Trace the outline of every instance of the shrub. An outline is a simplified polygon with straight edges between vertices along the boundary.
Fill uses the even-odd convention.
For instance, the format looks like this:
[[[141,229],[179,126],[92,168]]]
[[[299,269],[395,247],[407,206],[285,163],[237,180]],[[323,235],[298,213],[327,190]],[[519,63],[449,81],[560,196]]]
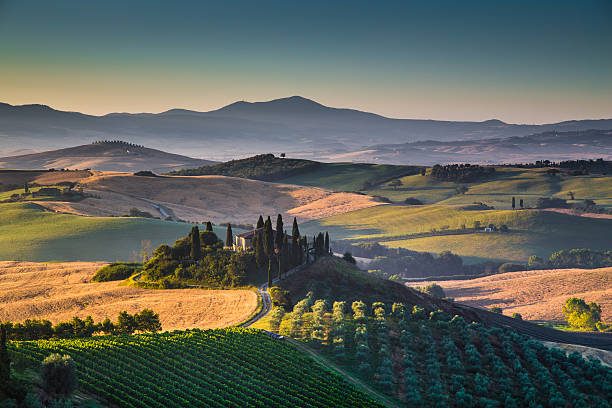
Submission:
[[[532,255],[529,259],[527,264],[530,269],[537,269],[541,268],[545,265],[545,261],[541,258],[536,255]]]
[[[423,205],[423,202],[420,200],[416,198],[412,197],[409,197],[404,200],[404,204],[411,205]]]
[[[524,265],[511,263],[503,263],[503,264],[499,266],[498,271],[500,273],[512,272],[525,270],[526,269]]]
[[[494,306],[489,309],[490,312],[498,314],[502,314],[502,308]]]
[[[76,373],[73,361],[69,355],[52,354],[43,360],[41,373],[42,387],[48,394],[54,397],[63,397],[68,396],[73,392],[76,387],[77,383]]]
[[[350,252],[345,252],[342,258],[344,260],[352,264],[356,264],[356,260],[355,259]]]
[[[523,316],[519,313],[516,313],[516,312],[512,314],[512,318],[519,320],[523,320],[522,317]]]
[[[440,285],[433,283],[423,287],[416,287],[415,289],[432,297],[441,299],[446,297],[445,293],[443,289]]]
[[[567,318],[568,323],[571,326],[581,329],[590,330],[597,330],[597,323],[601,321],[601,307],[592,301],[589,305],[582,299],[578,298],[570,298],[566,300],[563,310]]]
[[[126,279],[130,276],[135,272],[141,268],[141,265],[136,263],[113,263],[103,267],[97,271],[92,280],[96,282],[104,282],[122,280]]]

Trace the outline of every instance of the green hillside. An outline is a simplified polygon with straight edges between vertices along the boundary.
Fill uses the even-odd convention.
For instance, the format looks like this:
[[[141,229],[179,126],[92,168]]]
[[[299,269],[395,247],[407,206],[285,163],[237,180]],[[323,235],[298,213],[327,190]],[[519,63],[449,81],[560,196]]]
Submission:
[[[448,250],[463,256],[472,257],[467,261],[492,260],[526,262],[530,255],[535,254],[546,258],[555,250],[586,247],[601,249],[612,249],[612,219],[593,219],[537,210],[471,210],[469,206],[447,206],[443,205],[415,206],[382,205],[306,223],[301,226],[303,232],[312,233],[326,229],[333,240],[347,239],[353,242],[378,241],[385,245],[435,253]],[[474,222],[480,222],[481,227],[493,224],[497,227],[504,225],[508,226],[509,232],[473,232]]]
[[[559,176],[552,177],[546,174],[547,169],[527,169],[503,167],[497,167],[494,175],[489,178],[473,183],[461,184],[469,187],[466,194],[458,195],[456,189],[460,184],[452,182],[439,181],[429,176],[414,175],[399,178],[401,186],[393,187],[387,182],[377,188],[364,191],[368,194],[384,196],[395,202],[401,203],[407,198],[412,197],[417,198],[425,204],[470,204],[474,202],[482,202],[499,209],[510,209],[512,196],[516,197],[518,207],[518,200],[523,199],[526,207],[533,207],[538,197],[555,197],[566,199],[571,203],[589,199],[595,200],[596,205],[612,207],[612,177],[601,175]],[[575,200],[570,200],[569,191],[575,193]]]
[[[283,178],[277,181],[282,183],[293,184],[323,188],[338,191],[356,191],[364,189],[367,183],[374,185],[385,182],[391,179],[417,173],[420,168],[412,166],[383,165],[377,164],[349,163],[321,163],[321,165],[313,170],[290,177]]]
[[[203,331],[195,330],[125,336],[102,336],[85,339],[10,343],[9,350],[36,364],[52,353],[69,354],[75,362],[81,389],[115,406],[128,407],[282,407],[375,407],[382,406],[349,384],[340,377],[324,368],[290,344],[273,339],[260,331],[252,329],[230,328]]]
[[[153,248],[163,243],[173,243],[176,239],[186,236],[191,228],[192,224],[164,221],[155,219],[111,217],[84,217],[50,212],[33,203],[0,203],[0,260],[53,261],[103,261],[130,260],[135,250],[137,254],[141,249],[141,241],[150,240]],[[225,237],[225,227],[215,227],[215,231],[219,237]]]

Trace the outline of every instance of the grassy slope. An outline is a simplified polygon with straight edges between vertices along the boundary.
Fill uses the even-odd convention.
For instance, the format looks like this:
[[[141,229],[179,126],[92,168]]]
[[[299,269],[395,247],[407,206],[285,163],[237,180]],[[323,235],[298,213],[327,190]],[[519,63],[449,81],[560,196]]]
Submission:
[[[337,191],[357,191],[361,189],[365,182],[379,180],[382,178],[397,176],[416,170],[408,166],[384,165],[353,163],[323,163],[319,169],[303,174],[279,180],[282,183],[293,184],[325,188]]]
[[[378,240],[389,246],[432,252],[448,250],[463,256],[473,257],[467,261],[489,259],[525,262],[530,255],[536,254],[547,258],[551,252],[561,249],[586,247],[608,249],[612,247],[612,220],[577,217],[562,214],[532,210],[515,211],[509,210],[465,210],[458,206],[407,206],[385,205],[361,210],[307,223],[302,226],[302,231],[310,234],[315,231],[325,230],[329,231],[332,239],[349,239],[357,242],[367,240]],[[452,230],[460,227],[464,224],[470,229],[477,219],[483,226],[492,223],[496,225],[505,224],[511,229],[511,233],[475,233],[460,235],[436,236],[406,240],[407,235],[430,232],[433,227],[439,230],[447,227]]]
[[[84,217],[55,213],[44,211],[37,204],[21,203],[0,204],[0,260],[57,261],[102,261],[129,260],[132,256],[132,251],[140,252],[142,240],[150,240],[153,248],[163,243],[172,243],[177,239],[188,234],[192,225],[144,218]],[[225,238],[225,227],[214,228],[219,237]]]
[[[465,184],[469,189],[466,195],[456,195],[455,190],[458,184],[450,182],[440,182],[428,176],[415,175],[400,178],[403,185],[397,189],[393,189],[387,182],[376,189],[365,191],[369,194],[385,196],[395,202],[401,202],[408,197],[414,197],[420,200],[425,204],[463,204],[477,202],[482,202],[500,209],[511,209],[511,196],[516,197],[518,207],[518,200],[523,198],[526,206],[533,206],[538,198],[552,196],[565,199],[569,198],[568,191],[574,191],[576,200],[593,199],[598,205],[607,206],[612,206],[612,177],[595,175],[563,177],[550,177],[545,174],[546,169],[497,168],[497,172],[492,178],[474,183]]]

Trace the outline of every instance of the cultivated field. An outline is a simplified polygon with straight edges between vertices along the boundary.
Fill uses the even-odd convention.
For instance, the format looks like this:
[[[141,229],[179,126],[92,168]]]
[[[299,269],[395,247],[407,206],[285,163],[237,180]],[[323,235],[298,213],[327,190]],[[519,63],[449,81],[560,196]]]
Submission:
[[[192,289],[170,290],[148,290],[125,286],[120,286],[119,282],[91,283],[92,275],[105,263],[36,263],[12,262],[0,262],[0,305],[0,321],[9,320],[19,322],[29,319],[48,319],[54,323],[71,320],[73,316],[85,317],[90,314],[97,323],[107,317],[115,321],[119,312],[125,310],[132,314],[148,307],[158,313],[164,330],[195,328],[203,329],[229,326],[240,323],[252,314],[257,306],[257,295],[252,290],[206,290]]]
[[[74,203],[41,203],[54,210],[81,215],[96,216],[116,216],[125,214],[133,207],[149,212],[156,216],[163,216],[151,203],[163,206],[166,210],[177,218],[193,222],[208,220],[218,223],[228,222],[253,224],[260,215],[275,214],[279,213],[297,216],[299,221],[319,218],[380,204],[380,202],[368,196],[346,193],[338,193],[318,188],[304,187],[222,176],[162,177],[140,177],[124,173],[97,172],[91,177],[81,180],[80,184],[86,192],[100,198],[90,198]]]
[[[443,287],[447,296],[453,298],[459,302],[474,306],[488,308],[495,306],[502,307],[504,315],[511,315],[516,312],[521,314],[525,320],[563,321],[565,317],[561,308],[568,297],[577,297],[582,298],[589,302],[594,301],[602,307],[602,320],[607,321],[612,321],[612,268],[602,268],[589,270],[575,269],[538,270],[506,273],[470,280],[440,281],[436,283]],[[409,286],[418,286],[423,284],[408,283]]]

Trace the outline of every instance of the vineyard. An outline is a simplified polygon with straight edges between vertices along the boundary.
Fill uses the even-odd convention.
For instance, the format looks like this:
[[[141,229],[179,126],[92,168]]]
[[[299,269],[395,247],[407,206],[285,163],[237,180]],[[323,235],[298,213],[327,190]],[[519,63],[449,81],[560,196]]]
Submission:
[[[417,306],[410,308],[401,303],[387,304],[378,302],[368,305],[361,301],[332,303],[322,299],[315,300],[311,292],[298,303],[289,314],[277,307],[272,309],[268,322],[270,329],[306,342],[379,389],[410,407],[589,407],[610,407],[609,402],[612,398],[612,369],[601,365],[599,360],[585,360],[577,353],[568,354],[558,349],[549,349],[539,342],[512,331],[486,327],[477,323],[466,323],[461,316],[452,317],[441,312],[426,313],[424,309]]]
[[[380,405],[288,344],[273,339],[259,331],[251,329],[229,328],[228,329],[175,331],[158,334],[142,334],[131,336],[107,336],[73,340],[14,342],[8,348],[15,356],[37,364],[52,353],[69,354],[75,362],[79,379],[80,388],[114,405],[125,407],[261,407],[284,406],[317,407],[374,407]]]

